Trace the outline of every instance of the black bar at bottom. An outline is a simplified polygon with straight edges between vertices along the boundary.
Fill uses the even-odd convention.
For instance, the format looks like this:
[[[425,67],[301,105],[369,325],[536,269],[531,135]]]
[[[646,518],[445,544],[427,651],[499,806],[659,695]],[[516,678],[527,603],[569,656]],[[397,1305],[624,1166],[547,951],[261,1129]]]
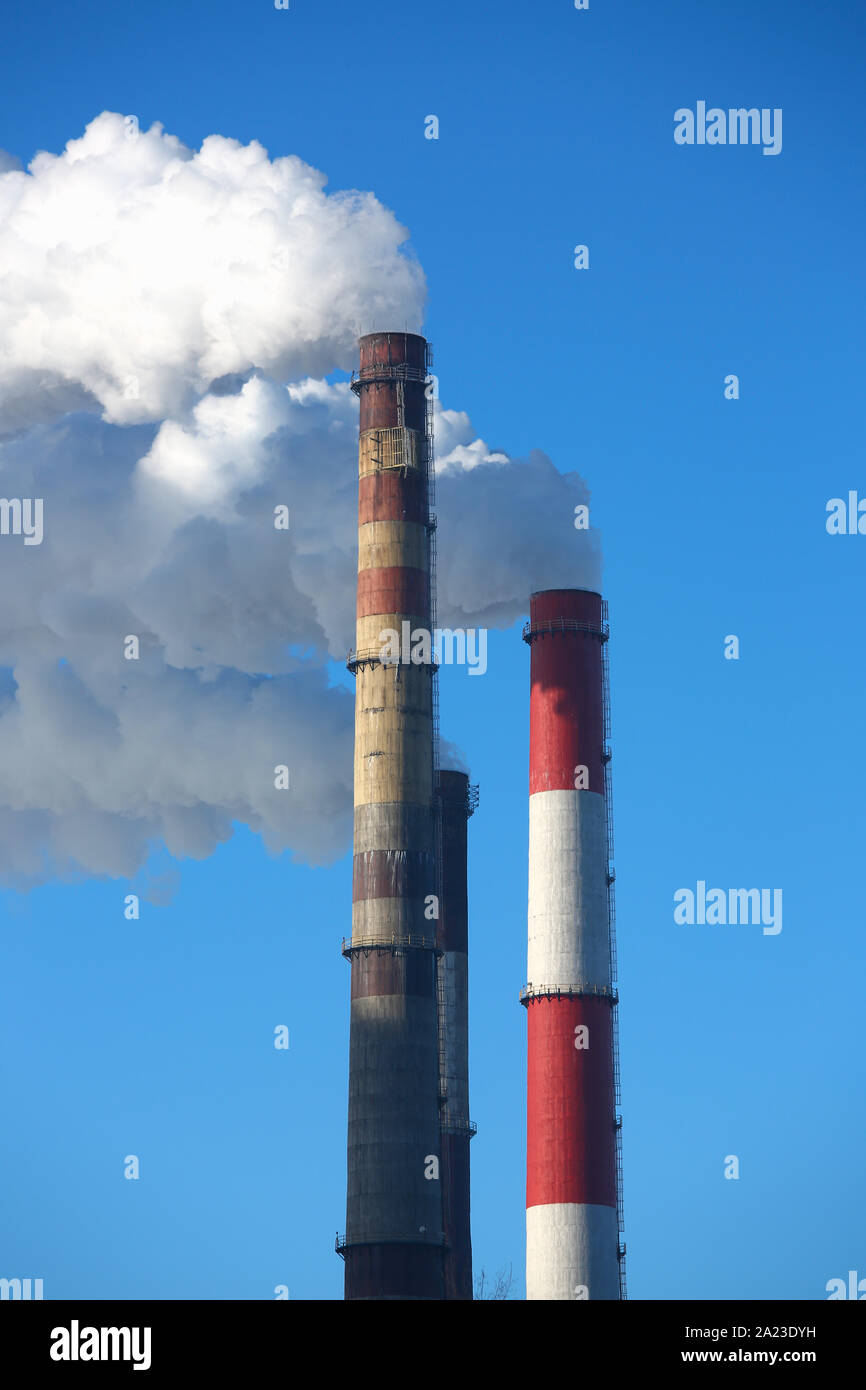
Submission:
[[[79,1374],[98,1379],[107,1368],[115,1378],[129,1376],[143,1384],[173,1381],[185,1373],[194,1374],[196,1387],[232,1382],[231,1373],[282,1369],[292,1379],[306,1380],[332,1358],[338,1343],[321,1340],[326,1317],[331,1332],[349,1320],[361,1335],[370,1335],[370,1317],[406,1337],[429,1338],[429,1304],[401,1305],[398,1326],[386,1304],[319,1302],[320,1315],[311,1314],[311,1302],[293,1300],[268,1302],[0,1301],[0,1362],[5,1373],[13,1369],[18,1379],[47,1374],[48,1384]],[[465,1330],[484,1339],[476,1344],[486,1373],[498,1363],[512,1371],[515,1349],[535,1347],[555,1362],[573,1355],[577,1338],[619,1375],[631,1371],[663,1378],[675,1367],[688,1370],[707,1365],[734,1366],[807,1367],[825,1384],[828,1376],[859,1364],[864,1330],[863,1314],[844,1301],[645,1301],[551,1304],[510,1301],[504,1324],[486,1322],[497,1310],[476,1314]],[[441,1316],[463,1320],[465,1304],[453,1303]]]

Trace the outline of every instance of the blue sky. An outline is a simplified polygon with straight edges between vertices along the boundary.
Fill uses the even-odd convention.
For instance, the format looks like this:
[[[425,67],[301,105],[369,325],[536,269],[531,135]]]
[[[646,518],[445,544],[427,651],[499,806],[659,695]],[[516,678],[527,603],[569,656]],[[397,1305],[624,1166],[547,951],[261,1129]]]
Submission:
[[[568,2],[409,5],[293,0],[289,12],[249,3],[49,4],[6,17],[0,144],[26,162],[38,148],[58,151],[104,108],[159,121],[191,147],[213,131],[297,155],[327,173],[330,187],[371,189],[409,228],[429,285],[428,331],[446,403],[467,410],[489,445],[520,455],[536,447],[588,479],[605,550],[605,593],[610,605],[626,1234],[631,1298],[824,1298],[826,1280],[866,1266],[862,1026],[856,1002],[863,980],[863,611],[866,538],[827,536],[826,501],[866,487],[863,452],[862,12],[800,4],[603,3],[577,13]],[[344,1220],[349,971],[338,950],[350,922],[350,861],[318,871],[271,856],[243,830],[203,863],[183,862],[174,900],[124,920],[124,882],[57,884],[3,896],[1,1274],[44,1278],[46,1297],[269,1298],[282,1282],[295,1298],[340,1298],[343,1272],[332,1243]],[[525,980],[528,658],[518,627],[491,635],[487,676],[446,669],[441,680],[442,732],[466,751],[482,801],[470,827],[473,1222],[476,1269],[511,1265],[522,1297],[525,1019],[516,997]],[[680,147],[673,142],[673,111],[697,103],[783,108],[784,149]],[[701,878],[716,886],[783,888],[784,930],[674,925],[673,892]],[[141,1156],[141,1180],[122,1180],[125,1154]],[[574,244],[590,246],[590,270],[573,269]],[[723,660],[724,636],[740,636],[740,661]],[[289,1052],[272,1049],[275,1025],[289,1026]],[[723,399],[726,374],[740,376],[740,400]],[[422,138],[427,114],[440,116],[440,140]],[[739,1181],[722,1177],[727,1154],[740,1157]]]

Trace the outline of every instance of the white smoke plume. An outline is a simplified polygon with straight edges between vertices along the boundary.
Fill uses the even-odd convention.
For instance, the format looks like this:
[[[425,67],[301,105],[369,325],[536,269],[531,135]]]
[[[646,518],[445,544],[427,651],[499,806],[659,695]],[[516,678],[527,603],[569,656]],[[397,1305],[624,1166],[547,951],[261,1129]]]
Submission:
[[[356,364],[358,335],[389,326],[421,331],[426,285],[402,227],[371,193],[325,193],[325,177],[295,157],[270,160],[264,148],[211,135],[195,153],[156,125],[144,132],[119,115],[103,112],[59,157],[40,152],[24,172],[12,157],[0,157],[0,491],[5,499],[43,499],[43,543],[29,545],[10,523],[0,545],[0,880],[18,888],[55,876],[134,876],[160,843],[178,858],[206,856],[242,822],[261,834],[269,848],[322,864],[344,853],[351,840],[352,696],[329,679],[329,661],[343,661],[353,640],[357,499],[357,403],[345,382],[325,379]],[[439,622],[441,626],[508,625],[527,610],[530,589],[599,582],[597,533],[574,530],[574,507],[589,497],[578,474],[560,474],[543,453],[515,460],[476,439],[468,415],[436,406]],[[289,790],[275,788],[276,766],[289,768]],[[275,529],[274,512],[289,508],[289,529]],[[139,659],[125,659],[129,636],[139,639]]]

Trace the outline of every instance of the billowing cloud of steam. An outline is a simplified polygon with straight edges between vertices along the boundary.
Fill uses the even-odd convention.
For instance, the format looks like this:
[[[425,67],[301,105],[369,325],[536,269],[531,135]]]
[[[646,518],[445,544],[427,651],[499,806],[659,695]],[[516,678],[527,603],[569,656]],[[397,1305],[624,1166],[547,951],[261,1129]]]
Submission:
[[[424,275],[405,247],[407,232],[371,194],[324,192],[324,177],[295,157],[270,161],[264,149],[212,135],[194,153],[157,127],[137,134],[122,117],[104,112],[58,157],[40,153],[24,173],[10,157],[0,157],[0,486],[4,498],[43,498],[44,539],[28,547],[19,534],[0,537],[0,878],[18,888],[55,875],[133,876],[160,842],[176,857],[205,857],[242,822],[261,834],[270,848],[323,864],[346,851],[351,829],[352,694],[329,683],[328,661],[343,660],[354,636],[357,402],[345,384],[324,378],[355,363],[359,333],[396,325],[421,329]],[[560,474],[542,452],[514,460],[476,438],[468,415],[436,406],[439,618],[441,626],[508,625],[526,610],[529,590],[556,584],[598,584],[596,533],[575,532],[572,513],[588,494],[577,474]],[[289,530],[274,529],[274,507],[290,508]],[[139,637],[139,660],[124,659],[125,638]],[[289,767],[289,791],[274,786],[276,765]]]

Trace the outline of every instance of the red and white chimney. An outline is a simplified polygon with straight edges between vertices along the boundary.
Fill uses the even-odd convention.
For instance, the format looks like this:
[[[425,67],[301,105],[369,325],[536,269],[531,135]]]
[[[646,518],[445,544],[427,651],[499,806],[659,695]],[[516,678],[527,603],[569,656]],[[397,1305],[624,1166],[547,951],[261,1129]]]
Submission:
[[[615,959],[613,936],[611,844],[609,806],[605,643],[608,635],[605,606],[598,592],[566,589],[533,593],[525,638],[531,649],[528,952],[528,984],[520,995],[528,1016],[527,1224],[526,1278],[528,1300],[618,1300],[624,1296],[618,1149]]]

